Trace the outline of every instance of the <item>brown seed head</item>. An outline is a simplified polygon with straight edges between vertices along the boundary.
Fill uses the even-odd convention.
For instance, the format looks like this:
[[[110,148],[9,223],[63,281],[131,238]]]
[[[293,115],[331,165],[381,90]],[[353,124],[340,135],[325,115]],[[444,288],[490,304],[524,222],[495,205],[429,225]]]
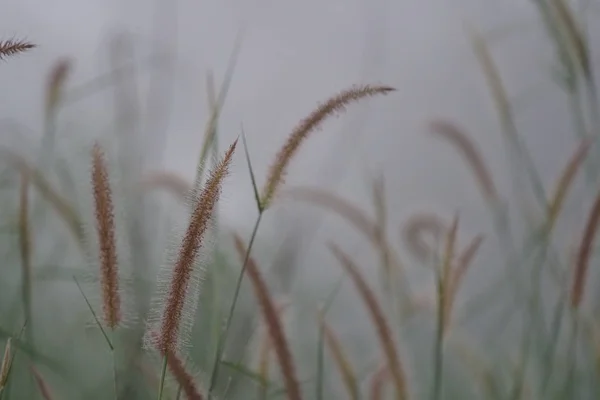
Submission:
[[[112,194],[104,152],[98,143],[95,143],[92,150],[92,179],[96,226],[98,237],[103,305],[104,321],[109,328],[115,328],[121,320],[121,301],[119,293],[118,265],[116,247],[114,213]]]
[[[282,183],[287,168],[291,160],[298,150],[303,141],[307,138],[310,133],[318,129],[327,118],[344,111],[347,105],[367,97],[369,97],[380,94],[386,94],[396,89],[385,86],[377,86],[366,85],[362,86],[356,86],[346,90],[329,99],[310,114],[309,116],[302,120],[289,136],[286,142],[277,155],[274,163],[270,168],[265,186],[262,193],[261,200],[263,209],[267,208],[271,203],[275,195],[277,190]]]
[[[205,233],[209,227],[213,212],[221,193],[222,182],[229,172],[229,168],[237,143],[237,139],[230,147],[222,160],[213,169],[201,193],[191,216],[189,224],[180,246],[178,255],[174,265],[172,278],[162,319],[158,347],[163,352],[176,349],[180,323],[182,318],[186,295],[192,274],[195,261],[202,246]]]

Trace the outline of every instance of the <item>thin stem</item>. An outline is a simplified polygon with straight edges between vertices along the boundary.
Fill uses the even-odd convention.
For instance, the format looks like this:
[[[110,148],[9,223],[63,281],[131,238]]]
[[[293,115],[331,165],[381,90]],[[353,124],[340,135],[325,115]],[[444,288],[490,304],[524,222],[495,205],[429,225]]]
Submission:
[[[163,363],[161,371],[161,375],[160,380],[158,394],[158,400],[162,400],[162,395],[163,395],[165,379],[166,375],[167,365],[167,356],[166,353],[163,359]]]
[[[250,256],[251,251],[264,211],[264,209],[261,209],[256,220],[248,245],[245,255],[243,264],[239,275],[237,281],[233,299],[228,314],[225,326],[219,341],[217,348],[217,352],[211,374],[210,383],[208,394],[209,399],[211,398],[216,382],[219,367],[233,316],[239,295],[244,275]]]
[[[434,373],[432,399],[435,400],[439,400],[441,394],[443,365],[443,347],[445,316],[445,288],[443,271],[438,271],[437,286],[438,296],[437,325],[435,342],[434,347]]]
[[[114,383],[115,399],[118,400],[119,396],[118,388],[117,373],[117,365],[114,348],[115,338],[115,332],[113,328],[112,330],[112,340],[113,346],[111,349],[112,360],[113,368],[113,379]]]

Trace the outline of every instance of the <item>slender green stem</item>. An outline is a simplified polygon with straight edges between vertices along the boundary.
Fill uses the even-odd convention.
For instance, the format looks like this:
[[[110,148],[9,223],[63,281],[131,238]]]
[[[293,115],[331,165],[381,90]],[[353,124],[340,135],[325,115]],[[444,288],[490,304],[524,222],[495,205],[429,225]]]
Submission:
[[[243,264],[239,275],[237,281],[233,299],[227,317],[225,327],[220,338],[214,363],[211,374],[210,383],[208,393],[209,399],[211,398],[217,379],[219,367],[224,350],[227,338],[237,303],[246,267],[250,257],[251,250],[253,246],[264,211],[265,210],[260,208],[248,245],[245,255]]]
[[[162,366],[160,380],[158,394],[158,400],[162,400],[163,393],[167,367],[167,356],[166,353],[163,359],[163,364]]]
[[[119,396],[118,386],[117,375],[117,364],[114,347],[115,341],[115,332],[113,328],[112,330],[112,340],[113,346],[111,349],[112,362],[113,372],[114,390],[115,392],[115,399],[118,400]]]
[[[445,288],[443,272],[438,270],[437,284],[438,298],[437,322],[436,333],[434,348],[434,370],[433,385],[432,400],[439,400],[441,395],[443,367],[443,350],[444,328],[444,322],[445,314],[444,316],[445,304]]]

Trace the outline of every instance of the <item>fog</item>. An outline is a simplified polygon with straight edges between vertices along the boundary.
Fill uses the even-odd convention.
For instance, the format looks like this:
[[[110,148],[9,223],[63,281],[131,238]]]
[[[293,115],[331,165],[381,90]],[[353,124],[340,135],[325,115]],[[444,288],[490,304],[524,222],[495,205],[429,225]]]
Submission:
[[[398,91],[351,105],[341,117],[331,120],[307,141],[292,163],[285,186],[307,185],[325,188],[374,213],[369,180],[384,173],[391,241],[400,247],[399,228],[407,216],[417,211],[434,211],[449,220],[459,211],[462,247],[477,233],[486,233],[486,241],[467,283],[467,291],[482,286],[501,266],[501,251],[494,236],[491,217],[470,170],[454,149],[427,132],[431,119],[447,119],[465,128],[478,145],[503,197],[516,205],[498,115],[464,27],[469,24],[490,38],[490,47],[515,107],[517,124],[545,183],[551,187],[577,144],[567,97],[552,78],[556,62],[553,46],[543,28],[533,1],[511,0],[420,0],[188,1],[133,1],[14,0],[5,2],[0,19],[0,37],[24,37],[40,46],[1,65],[0,84],[5,93],[0,99],[0,118],[16,121],[29,139],[42,135],[44,95],[48,72],[59,58],[67,56],[75,61],[67,87],[73,90],[110,69],[107,45],[115,34],[126,34],[136,56],[136,84],[146,120],[140,132],[154,168],[164,167],[192,181],[209,113],[206,75],[212,70],[218,89],[239,37],[240,48],[231,85],[219,123],[219,142],[222,150],[240,135],[243,125],[257,179],[261,185],[273,158],[297,122],[328,97],[354,84],[377,83],[393,86]],[[266,216],[260,231],[257,256],[264,265],[274,261],[276,248],[287,239],[297,246],[304,239],[296,275],[301,293],[314,286],[326,291],[342,272],[324,245],[330,239],[349,251],[366,268],[375,263],[377,255],[347,223],[316,208],[283,199]],[[114,119],[111,87],[64,106],[59,116],[59,132],[69,132],[67,138],[107,133]],[[238,150],[233,171],[226,184],[220,213],[227,226],[248,235],[257,213],[244,155]],[[579,237],[588,205],[577,196],[561,221],[559,251],[567,252]],[[592,50],[600,36],[596,21],[600,9],[593,0],[585,4]],[[152,100],[169,107],[168,115],[151,111]],[[164,78],[162,86],[153,89],[148,83],[151,76]],[[429,276],[418,269],[414,278],[422,285]],[[155,50],[163,55],[156,64],[146,61]],[[515,209],[517,235],[523,216]],[[5,129],[7,137],[14,135],[14,127]]]

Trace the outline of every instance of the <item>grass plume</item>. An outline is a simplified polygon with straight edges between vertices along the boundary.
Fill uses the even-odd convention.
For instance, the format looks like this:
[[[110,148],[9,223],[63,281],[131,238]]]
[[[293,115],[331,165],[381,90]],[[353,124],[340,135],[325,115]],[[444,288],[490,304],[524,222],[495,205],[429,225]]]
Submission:
[[[490,172],[481,155],[479,150],[473,142],[463,130],[453,123],[442,120],[436,120],[430,124],[431,131],[437,136],[446,140],[460,151],[476,178],[483,195],[487,200],[493,203],[498,202],[498,193]]]
[[[119,290],[118,264],[116,247],[114,213],[112,194],[104,151],[99,144],[95,143],[92,150],[92,179],[96,226],[99,242],[99,249],[103,313],[104,322],[109,328],[113,329],[118,326],[122,318],[121,309],[121,301]]]
[[[318,318],[319,324],[323,332],[325,342],[328,346],[338,369],[347,392],[348,399],[353,400],[358,400],[360,397],[358,383],[354,369],[343,349],[341,342],[333,330],[329,325],[325,319],[322,312],[318,312]]]
[[[248,275],[252,283],[255,295],[257,299],[264,319],[276,354],[280,365],[281,372],[284,378],[288,399],[293,400],[300,400],[302,397],[299,383],[296,375],[294,363],[292,357],[282,325],[277,313],[277,309],[269,293],[268,287],[255,263],[247,263],[246,266]],[[243,249],[246,248],[239,234],[234,236],[236,247]]]
[[[598,229],[598,225],[600,221],[600,194],[599,192],[594,201],[590,211],[576,257],[574,274],[571,291],[570,303],[573,308],[578,308],[582,300],[585,289],[586,278],[592,252],[593,243]]]
[[[174,264],[172,279],[168,294],[165,298],[159,337],[157,345],[158,349],[164,353],[175,349],[178,341],[179,326],[181,321],[185,300],[193,269],[194,263],[202,246],[205,233],[209,227],[214,208],[220,197],[222,184],[228,172],[237,143],[237,139],[229,148],[224,157],[213,169],[199,197],[191,216],[190,221],[181,244],[177,258]]]
[[[383,312],[374,294],[367,284],[354,262],[338,247],[334,244],[330,243],[328,247],[335,257],[340,263],[351,278],[362,299],[367,307],[373,323],[377,331],[378,337],[389,368],[396,392],[396,399],[401,400],[407,400],[407,389],[405,376],[391,332]]]
[[[282,183],[288,166],[293,157],[297,152],[300,146],[308,137],[313,132],[318,129],[326,119],[345,110],[346,106],[367,97],[389,93],[395,89],[388,86],[382,86],[365,85],[361,86],[355,86],[343,91],[329,99],[312,112],[309,116],[302,120],[289,136],[286,142],[277,155],[269,171],[266,182],[261,195],[261,203],[263,208],[267,208],[271,203],[278,189]]]
[[[32,49],[36,47],[36,45],[32,43],[22,39],[9,39],[5,40],[0,40],[0,60],[15,56],[15,55],[23,53]]]

